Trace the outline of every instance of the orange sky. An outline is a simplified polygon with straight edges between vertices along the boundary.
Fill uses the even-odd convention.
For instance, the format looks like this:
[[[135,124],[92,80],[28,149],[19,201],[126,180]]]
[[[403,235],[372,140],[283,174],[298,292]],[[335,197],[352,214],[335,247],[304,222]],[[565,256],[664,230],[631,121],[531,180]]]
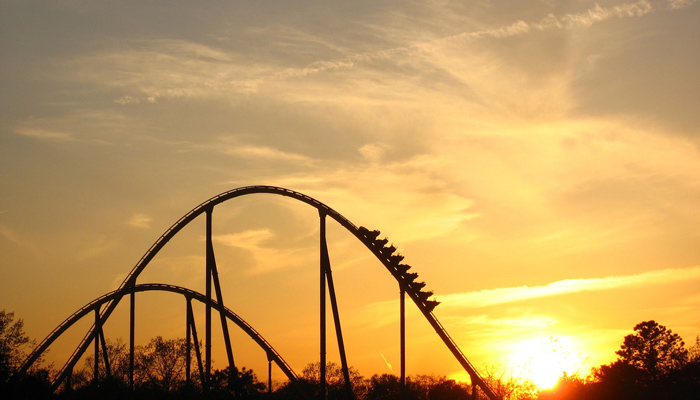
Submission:
[[[200,3],[59,1],[43,4],[0,0],[0,293],[0,306],[24,319],[27,333],[40,340],[75,309],[117,287],[148,247],[179,217],[208,197],[236,187],[260,184],[282,186],[316,197],[356,223],[384,232],[443,303],[434,312],[478,369],[505,364],[515,373],[539,365],[527,349],[565,354],[562,368],[583,370],[612,361],[623,338],[637,322],[654,319],[692,343],[700,331],[700,233],[700,147],[699,134],[700,6],[695,0],[615,1],[504,1],[319,4],[312,2]],[[256,194],[216,208],[214,242],[228,306],[254,325],[298,371],[317,358],[317,310],[318,222],[314,209],[282,198]],[[397,285],[371,254],[338,226],[329,226],[329,244],[351,364],[366,376],[398,369]],[[160,253],[138,282],[174,283],[203,291],[203,221],[197,221]],[[409,373],[455,374],[460,368],[414,308],[409,316]],[[139,312],[139,338],[185,336],[181,299],[149,293]],[[264,374],[265,356],[240,336],[236,360]],[[127,338],[124,313],[116,313],[110,336]],[[50,360],[71,352],[70,336],[51,350]]]

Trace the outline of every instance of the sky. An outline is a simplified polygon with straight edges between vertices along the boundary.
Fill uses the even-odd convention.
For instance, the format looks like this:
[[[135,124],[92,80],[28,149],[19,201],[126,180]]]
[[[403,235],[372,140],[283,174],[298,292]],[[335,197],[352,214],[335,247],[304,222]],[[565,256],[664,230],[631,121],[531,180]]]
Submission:
[[[441,303],[434,313],[477,369],[533,378],[544,362],[573,374],[613,360],[623,338],[639,322],[654,319],[693,344],[700,331],[700,79],[700,5],[696,0],[446,1],[273,2],[203,1],[0,1],[0,307],[23,319],[28,335],[39,340],[82,305],[118,287],[136,262],[167,228],[196,205],[220,192],[247,185],[277,185],[321,200],[357,225],[382,230]],[[214,244],[227,306],[253,325],[297,371],[318,359],[318,214],[310,207],[278,196],[253,194],[217,206],[214,216]],[[398,372],[398,287],[386,270],[357,240],[335,223],[329,223],[328,242],[349,360],[363,375]],[[197,219],[163,249],[138,281],[179,284],[204,292],[204,222]],[[458,376],[460,367],[414,306],[408,310],[408,373]],[[156,336],[184,337],[184,302],[172,294],[148,293],[137,297],[137,342]],[[234,334],[235,361],[265,375],[265,355],[240,333]],[[77,328],[53,347],[46,359],[60,365],[84,333]],[[106,327],[108,337],[128,339],[125,311],[118,311]],[[223,369],[226,360],[219,345],[214,366]],[[329,348],[329,359],[337,361],[337,349]]]

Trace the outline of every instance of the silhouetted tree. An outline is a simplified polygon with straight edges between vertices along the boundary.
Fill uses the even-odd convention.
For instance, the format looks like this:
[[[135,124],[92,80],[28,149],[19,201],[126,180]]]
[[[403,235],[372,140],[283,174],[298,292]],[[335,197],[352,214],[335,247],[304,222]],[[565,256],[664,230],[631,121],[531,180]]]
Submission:
[[[349,395],[345,389],[342,367],[336,363],[329,361],[326,365],[326,380],[327,398],[332,399],[346,399]],[[366,391],[366,387],[364,379],[356,369],[350,366],[348,369],[353,395],[357,398],[362,398]],[[320,378],[320,362],[308,364],[302,371],[302,378],[307,381],[312,382],[318,387]]]
[[[700,376],[689,361],[688,352],[681,337],[654,321],[645,321],[634,326],[635,333],[625,336],[620,349],[616,352],[618,359],[613,363],[594,369],[595,382],[589,386],[597,399],[617,399],[621,398],[650,399],[695,399],[700,388]]]
[[[688,353],[681,338],[666,327],[651,320],[637,324],[634,328],[636,333],[626,336],[620,350],[616,352],[621,362],[641,370],[648,379],[655,380],[667,374],[671,371],[680,369],[686,362]]]
[[[14,320],[14,312],[6,312],[3,308],[0,312],[0,398],[7,399],[22,399],[33,398],[38,399],[51,397],[49,380],[51,373],[51,368],[33,367],[21,376],[17,374],[27,355],[27,348],[33,346],[34,342],[24,333],[24,324],[22,319]]]
[[[423,375],[413,375],[407,376],[407,396],[420,400],[427,400],[432,387],[442,382],[446,378],[432,375],[421,374]]]
[[[644,398],[646,380],[644,372],[641,369],[617,359],[617,361],[607,365],[603,365],[593,370],[593,374],[596,380],[594,391],[599,399],[636,398]]]
[[[519,379],[508,375],[506,369],[501,366],[494,365],[486,367],[484,380],[498,397],[505,400],[523,400],[532,399],[537,396],[538,389],[534,383],[528,380]]]
[[[301,378],[296,381],[288,381],[282,384],[274,393],[273,399],[286,400],[306,400],[318,398],[318,382],[314,382],[303,378]]]
[[[695,344],[688,349],[688,354],[687,361],[683,367],[679,370],[671,372],[667,379],[670,385],[673,385],[674,391],[678,398],[688,398],[686,399],[696,398],[700,392],[700,337],[696,337]]]
[[[468,385],[458,383],[453,380],[448,380],[446,379],[441,382],[436,384],[431,387],[428,396],[428,400],[468,400],[470,397],[470,393]]]
[[[691,363],[700,363],[700,336],[696,336],[695,344],[688,348],[688,362]]]
[[[374,375],[368,381],[368,387],[365,400],[464,400],[470,398],[470,389],[469,385],[458,383],[443,376],[427,375],[413,375],[407,377],[406,388],[402,390],[400,379],[394,375],[385,374],[381,375]]]
[[[138,383],[142,386],[156,389],[164,393],[169,393],[180,386],[184,380],[184,374],[186,355],[185,339],[179,339],[165,340],[161,336],[157,336],[150,341],[146,346],[140,347],[136,354],[136,366],[135,370]]]
[[[19,367],[25,356],[25,349],[30,342],[29,337],[25,335],[23,325],[23,320],[19,319],[13,322],[14,318],[14,313],[3,310],[0,313],[0,382],[6,382],[9,378]]]
[[[252,370],[249,370],[244,367],[240,371],[235,367],[229,367],[222,370],[217,370],[212,374],[211,381],[211,391],[212,397],[217,398],[248,399],[252,400],[261,398],[265,390],[265,384],[258,381],[257,377]]]
[[[129,381],[129,353],[123,340],[120,338],[115,341],[106,338],[107,355],[110,368],[110,377],[107,376],[106,362],[101,351],[100,351],[98,363],[99,364],[98,377],[98,382],[104,382],[108,379],[112,381],[127,385]],[[94,355],[90,355],[85,358],[84,367],[79,374],[74,374],[72,381],[75,388],[89,384],[94,378]]]
[[[389,374],[385,374],[379,375],[375,374],[368,380],[367,389],[366,400],[398,400],[403,399],[402,394],[401,382],[399,377]]]

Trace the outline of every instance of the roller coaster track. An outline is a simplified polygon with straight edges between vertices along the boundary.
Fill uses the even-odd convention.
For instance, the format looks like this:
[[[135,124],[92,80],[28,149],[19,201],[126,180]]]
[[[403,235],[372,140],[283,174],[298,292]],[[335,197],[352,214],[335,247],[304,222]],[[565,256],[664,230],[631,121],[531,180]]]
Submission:
[[[223,311],[228,319],[232,321],[254,340],[266,353],[269,359],[275,362],[278,366],[291,381],[297,381],[298,377],[291,367],[263,336],[244,320],[230,309],[223,307],[215,300],[208,301],[205,295],[196,291],[179,286],[167,284],[150,283],[148,284],[140,284],[122,289],[115,290],[97,298],[84,306],[67,318],[43,340],[38,347],[45,350],[64,332],[86,315],[99,309],[104,304],[132,293],[153,291],[170,292],[182,295],[188,299],[194,299],[204,304],[209,304],[218,311]]]
[[[91,310],[99,310],[101,321],[106,321],[125,294],[145,290],[164,290],[175,291],[201,301],[199,293],[169,285],[152,284],[148,285],[136,285],[137,278],[159,251],[185,226],[203,213],[210,215],[215,206],[229,200],[246,195],[255,194],[271,194],[289,197],[307,204],[317,209],[322,217],[329,216],[358,238],[383,264],[399,284],[401,291],[409,296],[456,359],[470,376],[473,386],[478,386],[491,400],[499,399],[464,354],[432,312],[438,302],[429,299],[433,292],[422,290],[424,283],[415,281],[417,274],[407,272],[412,267],[401,263],[403,256],[394,254],[396,249],[392,246],[387,246],[388,239],[378,239],[379,232],[356,226],[342,215],[318,200],[293,190],[271,186],[248,186],[231,190],[215,196],[203,202],[184,215],[160,236],[141,258],[126,277],[117,290],[100,297],[74,313],[48,335],[29,356],[20,370],[20,373],[26,372],[56,338],[68,328],[68,321],[78,320]],[[264,339],[247,324],[230,310],[223,308],[227,316],[235,322],[265,349],[269,348],[277,357],[275,361],[290,379],[294,374],[289,367]],[[97,327],[93,325],[58,375],[57,382],[63,380],[87,348],[92,340],[96,339]],[[212,301],[211,305],[216,308],[219,304]]]

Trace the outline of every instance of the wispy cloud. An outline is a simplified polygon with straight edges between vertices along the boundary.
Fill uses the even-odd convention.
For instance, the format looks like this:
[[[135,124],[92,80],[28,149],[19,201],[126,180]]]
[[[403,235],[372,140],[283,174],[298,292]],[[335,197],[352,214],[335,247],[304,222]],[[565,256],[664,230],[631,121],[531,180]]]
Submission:
[[[91,238],[89,241],[85,242],[81,248],[76,254],[76,258],[79,260],[85,260],[94,259],[101,256],[105,253],[118,247],[119,243],[112,239],[104,235],[99,235]]]
[[[25,246],[25,244],[15,232],[4,226],[0,225],[0,237],[4,238],[8,241],[16,245],[21,246]],[[2,213],[6,212],[8,211],[4,211]]]
[[[504,38],[524,34],[533,30],[564,29],[580,27],[589,27],[597,23],[613,18],[627,18],[644,16],[654,10],[653,6],[646,0],[642,0],[637,2],[605,7],[596,4],[594,8],[578,13],[570,13],[559,16],[552,14],[537,22],[526,22],[521,20],[505,26],[489,29],[462,33],[426,42],[373,52],[352,54],[340,59],[318,61],[301,68],[289,68],[268,77],[268,79],[274,80],[292,78],[297,78],[332,70],[355,67],[360,63],[409,55],[422,51],[430,51],[436,47],[440,47],[453,42],[469,41],[487,38]],[[671,8],[678,9],[690,6],[695,1],[671,0]],[[266,79],[258,78],[249,82],[245,87],[256,87]]]
[[[142,228],[144,229],[149,228],[153,218],[145,214],[140,214],[140,213],[132,216],[127,222],[127,224],[133,227],[138,228]]]
[[[534,30],[568,29],[587,27],[614,18],[618,19],[640,17],[662,8],[679,9],[692,5],[694,1],[675,0],[669,2],[667,6],[654,6],[648,0],[604,7],[599,5],[581,12],[558,15],[551,14],[534,23],[521,20],[499,27],[460,33],[431,40],[369,52],[349,52],[337,58],[316,60],[299,67],[279,68],[275,61],[251,63],[240,63],[235,54],[215,47],[182,40],[133,40],[125,47],[110,50],[68,63],[69,71],[80,71],[74,78],[82,81],[91,80],[107,87],[123,89],[133,92],[116,98],[114,102],[123,105],[151,104],[161,98],[196,97],[259,92],[267,84],[300,79],[330,71],[363,67],[371,68],[376,61],[406,60],[418,56],[429,60],[431,52],[446,46],[489,38],[504,38],[526,34]],[[280,90],[276,87],[270,90]]]
[[[562,295],[581,292],[609,290],[630,287],[667,284],[676,282],[700,279],[700,267],[682,269],[667,269],[647,272],[633,275],[583,279],[570,279],[553,282],[542,286],[525,286],[484,290],[473,292],[452,294],[439,297],[445,306],[476,308],[528,300],[532,299]]]
[[[527,330],[545,328],[556,324],[557,320],[547,315],[526,313],[514,316],[508,315],[495,316],[490,314],[460,315],[451,314],[445,307],[455,305],[449,301],[454,295],[438,296],[443,303],[439,307],[440,318],[444,323],[461,332],[473,332],[473,326],[481,326],[480,335],[487,334],[488,330],[495,329],[500,331],[506,326],[510,331],[517,330]],[[381,328],[391,324],[398,323],[399,315],[396,311],[400,308],[398,299],[394,299],[367,304],[356,317],[348,322],[353,329],[364,330],[372,330]],[[418,314],[414,314],[418,319],[423,317]]]
[[[114,100],[115,103],[122,105],[140,104],[142,101],[146,101],[150,103],[156,102],[154,97],[150,97],[143,99],[127,95]]]
[[[243,250],[250,255],[253,261],[253,268],[250,273],[255,274],[268,273],[282,268],[293,269],[309,265],[309,258],[315,257],[315,253],[308,251],[308,248],[279,248],[268,242],[275,238],[275,233],[269,229],[254,229],[231,234],[214,235],[212,239],[213,241],[222,245]]]
[[[469,221],[479,217],[479,213],[474,210],[474,200],[456,193],[443,184],[440,175],[451,165],[446,165],[440,156],[430,156],[425,155],[411,158],[402,162],[375,164],[343,169],[319,170],[304,176],[292,176],[280,182],[281,186],[292,187],[310,194],[329,205],[343,204],[344,208],[338,211],[358,224],[370,224],[374,227],[380,229],[399,243],[406,243],[413,240],[427,240],[431,238],[441,236],[453,231]],[[411,219],[406,219],[406,210],[411,210]]]
[[[680,9],[688,7],[692,5],[698,1],[699,0],[666,0],[670,9]]]
[[[566,28],[583,26],[587,27],[599,22],[612,18],[640,17],[651,12],[653,8],[648,1],[643,0],[635,3],[629,3],[608,7],[602,7],[598,4],[593,8],[581,13],[567,14],[558,19],[555,15],[550,15],[539,23],[532,25],[538,29],[559,28],[566,27]]]
[[[272,231],[268,229],[258,229],[256,230],[248,230],[234,234],[214,235],[212,239],[214,241],[230,247],[238,247],[253,250],[258,250],[263,243],[275,237]]]
[[[381,160],[390,147],[389,145],[382,143],[368,143],[359,148],[358,151],[367,161],[373,162],[377,162]]]
[[[56,142],[67,142],[76,140],[72,134],[67,132],[59,131],[55,131],[47,129],[33,128],[24,128],[16,130],[16,132],[21,135],[47,141]]]
[[[220,151],[226,154],[247,158],[264,160],[268,160],[292,162],[308,162],[312,160],[308,157],[303,155],[283,151],[267,146],[242,145],[240,146],[229,146],[221,148]]]
[[[513,317],[506,316],[502,317],[495,317],[487,315],[473,315],[475,316],[459,317],[459,322],[465,327],[477,325],[484,326],[489,326],[498,328],[507,327],[512,331],[517,329],[528,330],[535,328],[540,328],[552,326],[557,322],[554,318],[544,315],[528,315]]]

